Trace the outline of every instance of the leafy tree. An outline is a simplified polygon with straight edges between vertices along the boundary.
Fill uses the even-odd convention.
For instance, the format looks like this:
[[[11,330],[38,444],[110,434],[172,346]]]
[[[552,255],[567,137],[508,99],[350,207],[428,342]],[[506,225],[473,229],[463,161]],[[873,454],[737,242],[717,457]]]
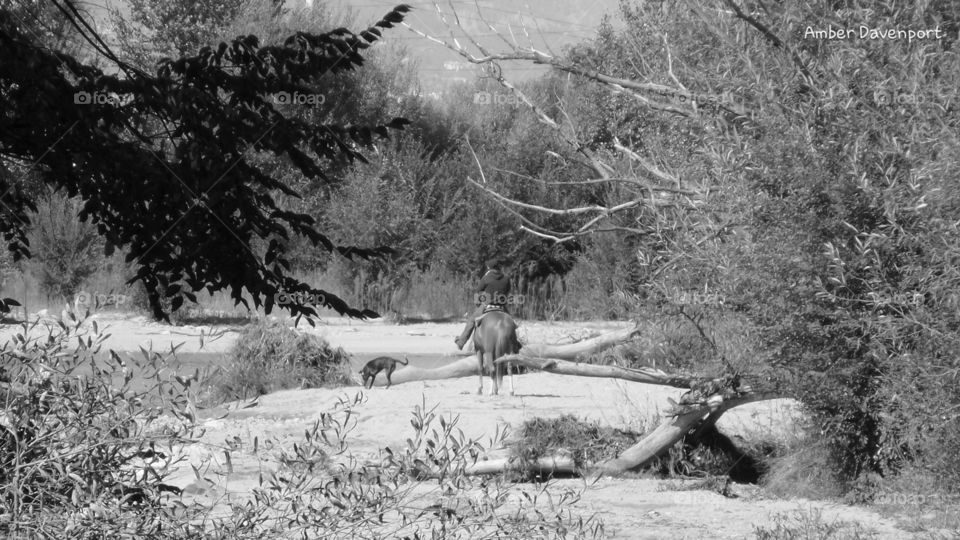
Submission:
[[[82,206],[79,200],[65,197],[57,193],[49,193],[40,200],[37,214],[31,217],[32,227],[28,234],[33,247],[31,261],[39,280],[39,286],[49,296],[72,297],[83,283],[100,268],[99,253],[103,250],[102,241],[93,224],[77,221],[77,215]]]
[[[201,290],[229,290],[237,303],[248,304],[245,294],[269,313],[281,291],[297,300],[286,306],[294,315],[315,315],[313,303],[356,317],[373,316],[372,311],[352,308],[336,296],[289,277],[289,262],[279,240],[300,234],[326,249],[352,257],[383,256],[389,247],[337,246],[316,229],[314,218],[279,207],[273,193],[297,194],[256,165],[255,154],[281,155],[308,177],[329,181],[325,165],[363,160],[360,149],[408,123],[400,117],[379,125],[312,124],[284,114],[271,97],[280,92],[310,94],[319,78],[342,76],[364,64],[363,52],[411,9],[401,4],[359,35],[343,28],[320,34],[296,33],[280,45],[264,46],[252,35],[203,49],[196,55],[162,61],[155,76],[116,58],[94,34],[90,45],[119,65],[122,74],[110,74],[37,42],[8,9],[0,11],[0,90],[9,111],[0,122],[0,153],[6,162],[35,163],[45,181],[85,200],[80,219],[92,221],[106,241],[107,253],[124,246],[139,269],[131,281],[145,284],[156,316],[166,318],[159,302],[162,289],[175,310]],[[3,178],[3,231],[18,257],[29,254],[24,233],[32,201],[9,176]],[[59,2],[75,25],[81,25],[71,2]],[[262,253],[253,250],[255,240],[267,243]]]
[[[953,181],[958,156],[956,90],[960,67],[956,49],[959,15],[954,4],[935,0],[916,5],[898,1],[876,4],[857,1],[772,5],[719,0],[708,5],[685,1],[681,10],[664,3],[623,4],[624,30],[604,28],[595,40],[558,57],[518,45],[474,52],[452,42],[449,46],[476,63],[527,59],[576,76],[577,91],[567,94],[562,108],[532,100],[542,124],[566,144],[565,158],[585,164],[607,187],[592,192],[595,204],[578,207],[579,224],[552,235],[562,242],[588,237],[604,226],[629,227],[639,240],[637,249],[611,255],[640,263],[633,281],[653,291],[709,289],[724,301],[711,310],[744,318],[752,326],[745,331],[760,337],[759,350],[737,363],[717,362],[731,377],[749,376],[752,381],[799,398],[831,446],[843,479],[852,480],[866,473],[894,474],[911,465],[955,484],[957,465],[945,458],[960,449],[957,370],[956,252],[960,237],[955,218],[958,192]],[[939,39],[809,39],[805,29],[835,27],[838,20],[878,29],[941,29]],[[530,232],[547,237],[546,217],[558,209],[541,209],[528,215]],[[531,208],[530,193],[519,192],[507,203],[516,214]],[[502,87],[519,95],[525,93],[501,77]],[[596,182],[583,174],[580,189],[588,190]],[[674,208],[680,194],[694,202]],[[677,304],[667,294],[655,305]]]
[[[180,57],[192,55],[210,43],[211,36],[217,36],[240,15],[243,10],[255,3],[248,0],[222,0],[199,2],[186,2],[182,1],[160,2],[152,0],[130,0],[127,4],[129,16],[121,16],[119,8],[114,8],[111,19],[123,53],[122,57],[141,66],[152,66],[165,57]],[[272,2],[276,5],[283,2]]]

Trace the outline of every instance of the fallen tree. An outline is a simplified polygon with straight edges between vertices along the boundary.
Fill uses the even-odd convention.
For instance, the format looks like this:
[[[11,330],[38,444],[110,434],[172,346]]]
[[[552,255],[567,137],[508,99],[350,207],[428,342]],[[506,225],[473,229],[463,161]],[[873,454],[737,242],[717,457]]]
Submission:
[[[565,455],[545,456],[532,461],[526,462],[515,456],[480,460],[463,468],[466,475],[485,475],[515,472],[534,474],[581,474],[585,476],[615,476],[647,465],[663,455],[686,436],[701,433],[712,427],[726,411],[746,403],[777,398],[774,394],[749,394],[725,399],[723,394],[732,395],[736,392],[722,392],[711,395],[704,400],[699,400],[699,389],[692,389],[677,403],[671,402],[671,408],[667,413],[667,418],[653,431],[615,458],[593,463],[586,463],[578,466],[571,457]],[[439,471],[420,471],[425,477],[439,477]],[[690,402],[695,399],[700,401]]]
[[[571,360],[597,353],[605,349],[628,341],[636,336],[640,331],[638,325],[606,333],[589,339],[567,344],[554,344],[534,343],[523,345],[519,354],[509,357],[515,364],[540,369],[539,365],[527,365],[526,360],[541,359],[546,356],[559,360]],[[414,366],[407,366],[395,371],[391,378],[393,384],[430,380],[452,379],[479,375],[479,364],[475,355],[470,355],[443,366],[435,368],[422,368]],[[374,384],[380,386],[387,384],[384,372],[376,376]],[[654,373],[649,381],[619,377],[640,382],[650,382],[659,380]],[[679,386],[684,389],[689,386]]]
[[[525,356],[525,347],[520,354],[503,356],[495,363],[507,363],[556,374],[606,378],[615,378],[635,382],[658,384],[687,389],[691,388],[693,384],[701,379],[697,377],[671,375],[661,370],[650,368],[628,368],[612,365],[600,365],[567,361],[559,357],[544,358]]]
[[[672,374],[654,368],[628,368],[619,366],[587,364],[576,360],[629,340],[638,334],[638,327],[634,326],[571,344],[529,344],[522,347],[519,354],[503,356],[495,361],[561,375],[620,379],[626,381],[669,386],[688,390],[677,403],[671,400],[664,421],[645,437],[613,459],[585,465],[580,471],[593,475],[617,475],[649,464],[690,433],[710,427],[728,410],[747,403],[783,397],[775,389],[751,383],[737,373],[714,378],[688,375]],[[465,469],[466,474],[497,474],[510,471],[522,471],[538,473],[570,473],[575,471],[573,463],[565,457],[545,457],[531,463],[522,463],[513,457],[479,461]],[[392,378],[394,384],[416,381],[454,378],[478,375],[479,364],[473,355],[447,365],[431,369],[408,366],[395,372]],[[381,374],[375,383],[385,384],[385,378]],[[555,356],[543,357],[544,352]]]

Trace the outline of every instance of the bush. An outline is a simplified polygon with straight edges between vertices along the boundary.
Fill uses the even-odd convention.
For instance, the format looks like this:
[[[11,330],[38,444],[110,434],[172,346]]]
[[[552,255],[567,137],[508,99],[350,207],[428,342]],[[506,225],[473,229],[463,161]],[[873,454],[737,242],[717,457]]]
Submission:
[[[638,434],[579,420],[573,415],[566,414],[559,417],[550,419],[536,418],[524,422],[514,440],[509,445],[512,455],[519,459],[521,463],[532,463],[542,457],[551,457],[561,453],[571,455],[576,467],[582,468],[599,461],[616,457],[639,439]]]
[[[410,419],[414,432],[403,448],[384,449],[381,463],[361,465],[348,456],[346,438],[359,417],[352,409],[364,400],[362,393],[351,399],[343,398],[334,411],[325,413],[294,447],[295,452],[279,451],[280,470],[265,476],[249,502],[231,504],[232,516],[214,521],[215,537],[236,539],[283,538],[377,539],[386,538],[595,538],[603,536],[603,523],[594,517],[581,518],[570,513],[570,505],[580,497],[577,491],[565,488],[558,496],[548,493],[549,484],[520,492],[500,478],[478,478],[465,475],[465,467],[475,462],[485,449],[478,442],[465,438],[454,417],[441,418],[428,408],[417,406]],[[260,448],[275,447],[270,440]]]
[[[49,296],[54,296],[60,299],[72,297],[81,285],[85,281],[99,269],[103,261],[103,242],[93,224],[79,221],[78,215],[83,205],[79,199],[67,197],[57,192],[50,192],[40,200],[36,213],[31,216],[32,227],[27,235],[30,241],[31,257],[28,266],[34,274],[42,291]]]
[[[631,266],[636,264],[636,260],[624,257],[616,245],[607,242],[591,244],[585,253],[579,257],[569,272],[564,276],[565,288],[563,303],[567,316],[576,320],[594,319],[609,320],[626,320],[636,309],[637,303],[629,292],[636,288],[632,276]]]
[[[767,459],[767,471],[760,483],[770,495],[786,498],[826,499],[839,497],[842,493],[842,483],[838,473],[840,468],[836,461],[836,455],[831,450],[827,441],[820,437],[809,435],[785,447],[778,455]]]
[[[444,269],[432,266],[426,270],[413,272],[406,286],[392,300],[390,308],[406,317],[433,319],[461,318],[465,312],[473,310],[473,298],[467,298],[465,293],[471,289],[471,283],[461,277],[453,275]]]
[[[342,348],[332,348],[322,337],[301,333],[278,321],[260,321],[248,326],[240,336],[230,354],[230,361],[221,374],[214,378],[213,398],[223,400],[241,399],[290,388],[309,388],[354,385],[348,355]]]
[[[59,333],[40,339],[27,338],[37,328],[24,326],[24,332],[0,351],[0,371],[8,382],[0,386],[5,409],[0,416],[0,533],[5,537],[69,537],[76,538],[153,537],[162,530],[179,527],[193,516],[185,505],[172,506],[168,494],[180,491],[164,482],[175,462],[175,442],[192,436],[193,415],[185,389],[190,382],[166,381],[159,376],[169,359],[146,351],[142,360],[134,359],[125,364],[112,350],[109,356],[98,355],[104,336],[86,335],[78,330],[82,321],[71,320],[62,323]],[[147,385],[134,381],[129,368],[148,372]],[[68,342],[80,343],[76,350],[67,349]]]

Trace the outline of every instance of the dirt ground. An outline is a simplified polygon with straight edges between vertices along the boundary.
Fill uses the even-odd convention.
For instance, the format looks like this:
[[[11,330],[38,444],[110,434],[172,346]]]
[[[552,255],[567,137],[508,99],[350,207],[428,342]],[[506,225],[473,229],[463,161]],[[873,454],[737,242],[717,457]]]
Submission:
[[[477,396],[477,378],[408,383],[366,392],[366,401],[355,407],[357,423],[349,438],[350,451],[360,460],[375,459],[384,446],[400,447],[413,432],[409,420],[416,405],[435,406],[439,415],[459,416],[458,425],[467,436],[486,442],[499,426],[517,426],[527,419],[568,414],[614,426],[640,430],[654,426],[669,397],[678,398],[681,390],[622,381],[533,373],[516,376],[516,395]],[[709,491],[666,491],[667,482],[653,479],[602,479],[587,487],[582,480],[558,480],[556,490],[568,486],[584,487],[583,496],[573,509],[584,515],[595,514],[604,521],[609,538],[752,538],[755,526],[769,527],[774,514],[818,510],[825,521],[857,522],[880,538],[909,538],[910,533],[897,529],[894,520],[862,508],[820,501],[772,499],[759,494],[731,499]],[[323,412],[330,410],[342,396],[355,396],[359,387],[336,389],[289,390],[259,397],[256,406],[241,409],[234,405],[202,413],[204,432],[201,443],[184,448],[187,461],[171,481],[194,497],[215,499],[242,497],[256,485],[263,466],[247,452],[235,451],[227,465],[222,450],[228,439],[243,448],[251,448],[254,438],[293,445]],[[325,319],[315,328],[305,327],[355,355],[365,357],[386,354],[434,355],[453,360],[462,356],[451,343],[461,326],[455,323],[399,325],[378,321],[365,322],[342,319]],[[100,326],[109,326],[106,347],[119,351],[136,351],[141,346],[168,349],[171,344],[182,343],[182,352],[227,352],[238,333],[230,329],[211,342],[211,327],[174,327],[147,322],[142,318],[100,318]],[[725,434],[756,438],[759,433],[771,440],[790,436],[796,412],[795,402],[778,400],[744,406],[729,412],[718,424]],[[624,327],[622,323],[521,323],[521,338],[535,342],[557,342]],[[196,480],[188,463],[206,468],[207,473],[221,479],[219,487],[211,489]],[[15,328],[9,326],[0,331],[0,339],[6,340]],[[201,350],[201,331],[206,337]]]

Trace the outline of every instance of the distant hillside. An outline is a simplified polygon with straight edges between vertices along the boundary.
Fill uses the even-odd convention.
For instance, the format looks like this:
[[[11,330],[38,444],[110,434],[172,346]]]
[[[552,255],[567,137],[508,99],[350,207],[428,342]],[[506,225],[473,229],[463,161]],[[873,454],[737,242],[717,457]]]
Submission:
[[[484,20],[500,30],[507,39],[511,39],[509,29],[513,28],[513,37],[523,46],[532,42],[538,49],[560,53],[564,46],[593,37],[604,15],[616,15],[619,0],[529,0],[523,3],[510,0],[453,0],[462,24],[480,43],[495,50],[503,50],[506,46],[490,29]],[[424,89],[428,91],[440,89],[449,82],[473,78],[475,68],[453,52],[435,43],[425,40],[405,29],[386,34],[384,43],[403,43],[420,65],[419,69]],[[398,3],[406,3],[416,8],[407,17],[407,22],[419,30],[443,39],[449,38],[449,29],[442,21],[433,3],[422,0],[403,2],[387,0],[334,0],[328,4],[337,8],[351,10],[360,24],[365,24],[381,16]],[[504,71],[515,80],[527,78],[544,72],[546,68],[523,62],[504,64]],[[440,1],[439,4],[447,16],[448,23],[453,24],[448,1]],[[530,38],[522,33],[525,26]]]

